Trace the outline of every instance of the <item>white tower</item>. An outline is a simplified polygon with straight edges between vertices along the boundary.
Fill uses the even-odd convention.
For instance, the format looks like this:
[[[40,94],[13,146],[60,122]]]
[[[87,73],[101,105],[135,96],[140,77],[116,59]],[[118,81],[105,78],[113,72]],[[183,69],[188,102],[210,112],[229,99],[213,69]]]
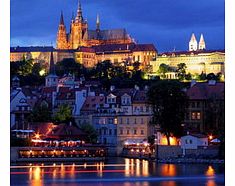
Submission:
[[[201,34],[198,48],[200,50],[205,50],[206,48],[206,47],[204,39],[203,34]]]
[[[198,46],[196,38],[194,34],[193,32],[190,40],[189,43],[189,51],[197,51],[197,46]]]

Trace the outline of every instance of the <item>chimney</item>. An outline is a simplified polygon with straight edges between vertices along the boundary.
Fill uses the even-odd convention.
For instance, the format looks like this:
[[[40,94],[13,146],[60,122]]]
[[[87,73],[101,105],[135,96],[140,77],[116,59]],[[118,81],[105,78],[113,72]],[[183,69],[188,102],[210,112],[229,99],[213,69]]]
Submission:
[[[113,85],[110,86],[110,91],[114,91],[115,90],[115,86]]]
[[[134,90],[139,90],[139,86],[137,85],[136,84],[134,88],[136,89]]]

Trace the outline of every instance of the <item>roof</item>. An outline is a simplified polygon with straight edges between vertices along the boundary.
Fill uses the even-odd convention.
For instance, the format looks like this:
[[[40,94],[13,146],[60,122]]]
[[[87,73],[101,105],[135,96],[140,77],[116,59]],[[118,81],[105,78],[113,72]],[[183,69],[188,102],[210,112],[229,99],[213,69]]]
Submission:
[[[203,134],[196,133],[194,134],[189,134],[181,137],[183,137],[192,136],[198,138],[207,138],[207,136]]]
[[[54,48],[50,46],[42,46],[44,47],[40,46],[36,46],[22,47],[16,46],[18,47],[10,47],[10,52],[49,52],[54,51]]]
[[[97,109],[97,107],[96,106],[101,104],[105,104],[105,97],[103,96],[88,96],[85,101],[81,109],[81,111],[94,111],[94,113]]]
[[[77,51],[78,52],[84,52],[91,53],[95,53],[95,49],[91,47],[79,47]]]
[[[101,30],[98,32],[95,30],[88,30],[88,39],[94,39],[103,40],[107,40],[124,39],[128,39],[129,36],[128,35],[125,29],[113,29],[109,30]]]
[[[64,124],[60,124],[58,125],[52,129],[52,131],[46,136],[50,137],[67,138],[77,138],[81,136],[84,136],[84,133],[77,127],[72,125]]]
[[[55,90],[56,92],[56,87],[55,86],[53,87],[43,87],[42,92],[43,93],[45,94],[54,92]]]
[[[222,82],[218,82],[213,85],[206,82],[202,82],[204,83],[197,83],[188,89],[186,93],[189,98],[189,99],[194,100],[202,100],[211,98],[222,99],[223,101],[225,94],[225,84]]]
[[[132,51],[152,51],[157,52],[157,50],[153,44],[136,44]]]
[[[218,52],[221,53],[225,53],[225,50],[199,50],[195,51],[177,51],[167,52],[163,52],[157,55],[160,56],[165,55],[169,56],[176,55],[174,56],[184,55],[199,54],[209,54]]]
[[[135,95],[133,99],[133,103],[147,103],[148,100],[147,95],[147,91],[143,90],[138,90]]]

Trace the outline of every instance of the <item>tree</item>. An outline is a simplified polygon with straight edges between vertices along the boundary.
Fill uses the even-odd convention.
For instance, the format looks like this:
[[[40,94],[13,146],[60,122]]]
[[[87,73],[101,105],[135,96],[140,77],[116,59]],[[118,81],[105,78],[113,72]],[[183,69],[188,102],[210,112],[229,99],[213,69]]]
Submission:
[[[57,75],[61,76],[65,74],[73,74],[78,77],[81,75],[82,71],[83,67],[84,68],[81,64],[76,62],[73,58],[66,58],[61,61],[57,63],[56,64],[56,71]]]
[[[29,119],[34,122],[48,122],[52,120],[51,113],[52,115],[52,113],[49,108],[45,105],[39,105],[41,106],[36,106],[31,113],[30,117]]]
[[[186,76],[186,69],[187,67],[185,63],[181,63],[177,64],[177,70],[176,70],[179,80],[185,80]]]
[[[83,123],[80,127],[81,130],[86,134],[85,139],[86,142],[91,143],[96,143],[97,141],[98,134],[97,133],[94,127],[90,124],[85,123],[84,125]]]
[[[167,136],[168,145],[170,145],[170,137],[173,136],[179,137],[182,135],[183,129],[181,125],[184,119],[185,111],[186,111],[187,99],[186,93],[182,91],[182,87],[183,88],[181,83],[177,81],[172,81],[162,80],[164,81],[159,81],[150,88],[148,92],[148,100],[151,105],[152,105],[153,111],[153,124],[155,125],[159,124],[163,133]]]
[[[158,74],[164,79],[166,78],[165,73],[169,72],[169,68],[170,70],[169,66],[163,63],[161,64],[160,65],[158,70]]]
[[[56,113],[54,117],[54,121],[59,124],[62,123],[69,123],[73,121],[72,112],[72,111],[69,105],[65,104],[59,106],[59,110]]]
[[[207,80],[216,80],[216,75],[213,73],[209,73],[206,77]]]

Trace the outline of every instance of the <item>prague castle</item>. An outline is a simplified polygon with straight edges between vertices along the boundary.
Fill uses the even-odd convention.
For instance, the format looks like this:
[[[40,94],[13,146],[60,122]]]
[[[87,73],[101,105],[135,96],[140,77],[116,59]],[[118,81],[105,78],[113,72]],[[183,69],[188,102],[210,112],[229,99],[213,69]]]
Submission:
[[[125,29],[116,29],[104,30],[100,29],[100,21],[99,16],[97,16],[96,25],[96,30],[89,30],[87,21],[83,17],[82,12],[82,8],[79,0],[77,13],[75,18],[72,18],[68,34],[66,28],[64,21],[63,13],[61,11],[59,26],[57,34],[56,44],[56,48],[50,47],[11,47],[11,54],[10,58],[11,62],[23,60],[23,56],[27,59],[32,59],[36,62],[47,63],[49,66],[50,52],[53,51],[54,59],[55,63],[61,61],[66,58],[74,58],[78,62],[84,65],[85,67],[90,68],[94,67],[97,63],[105,60],[109,60],[113,63],[120,63],[124,61],[134,62],[138,61],[144,66],[157,56],[157,50],[153,44],[137,44],[127,33]]]
[[[63,14],[62,12],[61,15],[59,27],[57,37],[57,49],[77,49],[82,46],[89,47],[97,45],[114,44],[129,44],[134,42],[134,40],[127,34],[125,29],[121,29],[103,30],[100,29],[100,22],[99,17],[97,14],[96,26],[96,30],[89,30],[87,21],[83,19],[81,4],[79,0],[79,4],[76,17],[71,20],[70,28],[70,32],[68,33],[66,32],[66,28],[64,23]]]
[[[225,51],[223,50],[206,50],[206,42],[205,42],[203,34],[201,34],[200,38],[199,43],[198,43],[194,33],[193,33],[189,42],[189,50],[187,51],[179,51],[165,52],[158,54],[158,55],[155,60],[151,61],[150,64],[152,67],[152,75],[157,74],[159,67],[161,64],[165,64],[172,68],[173,70],[177,70],[177,65],[181,63],[185,63],[187,67],[186,69],[186,73],[191,73],[192,75],[197,74],[206,73],[204,74],[215,73],[213,74],[222,73],[223,76],[224,74]],[[172,79],[177,78],[174,72],[170,73],[168,78]]]

